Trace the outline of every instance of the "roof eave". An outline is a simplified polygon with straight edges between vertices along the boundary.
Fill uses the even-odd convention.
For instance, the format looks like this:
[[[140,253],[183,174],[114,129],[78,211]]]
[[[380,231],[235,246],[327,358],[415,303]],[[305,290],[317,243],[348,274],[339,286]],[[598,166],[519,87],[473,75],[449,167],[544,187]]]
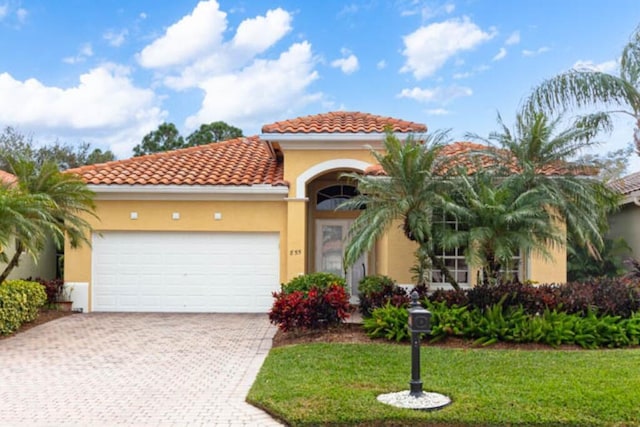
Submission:
[[[282,185],[276,186],[268,184],[244,185],[124,185],[91,184],[87,187],[94,192],[97,200],[215,200],[280,201],[287,197],[289,192],[288,186]]]

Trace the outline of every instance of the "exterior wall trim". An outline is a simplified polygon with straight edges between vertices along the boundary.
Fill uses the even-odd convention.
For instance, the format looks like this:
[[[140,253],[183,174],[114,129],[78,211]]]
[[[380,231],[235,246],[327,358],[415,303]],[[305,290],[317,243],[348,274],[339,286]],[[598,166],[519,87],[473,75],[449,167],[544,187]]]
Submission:
[[[299,175],[296,180],[296,191],[295,198],[302,199],[306,197],[306,186],[307,182],[323,172],[339,169],[354,169],[362,172],[372,165],[363,161],[352,159],[333,159],[316,164]]]
[[[162,185],[88,185],[89,189],[96,193],[96,200],[235,200],[258,201],[282,201],[288,194],[289,190],[288,186],[274,186],[261,184],[250,186],[210,186]]]

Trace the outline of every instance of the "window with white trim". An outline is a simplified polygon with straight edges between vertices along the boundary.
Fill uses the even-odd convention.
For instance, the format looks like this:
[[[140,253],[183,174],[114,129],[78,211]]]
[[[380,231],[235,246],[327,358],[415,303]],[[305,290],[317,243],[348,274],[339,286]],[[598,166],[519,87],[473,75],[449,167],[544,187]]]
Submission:
[[[436,248],[436,256],[440,256],[444,264],[460,286],[465,287],[469,286],[470,282],[470,274],[469,267],[464,256],[465,247],[461,247],[448,250],[441,248]],[[434,217],[434,227],[441,226],[450,228],[456,230],[464,230],[463,225],[459,224],[455,218],[442,216],[439,220]],[[433,268],[431,272],[431,285],[436,287],[444,285],[450,285],[445,276],[440,270]]]
[[[345,184],[338,184],[326,187],[317,191],[316,198],[316,210],[321,211],[333,211],[343,202],[352,198],[358,194],[356,186]],[[364,209],[363,205],[360,209]]]

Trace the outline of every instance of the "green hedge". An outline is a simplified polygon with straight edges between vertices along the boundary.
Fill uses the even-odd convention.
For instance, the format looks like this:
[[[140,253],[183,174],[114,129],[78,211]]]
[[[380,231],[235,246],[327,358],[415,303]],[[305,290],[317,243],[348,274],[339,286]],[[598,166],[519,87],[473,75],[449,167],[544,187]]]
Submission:
[[[30,322],[36,319],[40,308],[45,304],[47,297],[44,287],[40,283],[21,280],[9,280],[0,284],[0,334],[7,335],[16,331],[23,323]]]
[[[313,286],[319,290],[327,290],[331,285],[336,284],[346,289],[346,282],[344,278],[330,273],[319,272],[313,273],[296,276],[287,283],[281,286],[283,294],[292,294],[293,292],[300,291],[306,294]]]
[[[472,340],[479,345],[487,345],[499,342],[526,343],[540,343],[556,347],[562,345],[576,345],[586,348],[615,348],[640,345],[640,312],[633,313],[629,318],[609,315],[599,315],[594,312],[583,315],[546,309],[542,313],[533,315],[526,313],[522,307],[503,307],[502,301],[483,310],[466,306],[447,306],[446,302],[427,302],[427,308],[432,312],[430,340],[435,341],[451,337],[455,337]],[[389,340],[404,341],[410,339],[407,327],[407,309],[388,305],[373,311],[371,319],[365,319],[364,329],[371,338],[384,338]]]

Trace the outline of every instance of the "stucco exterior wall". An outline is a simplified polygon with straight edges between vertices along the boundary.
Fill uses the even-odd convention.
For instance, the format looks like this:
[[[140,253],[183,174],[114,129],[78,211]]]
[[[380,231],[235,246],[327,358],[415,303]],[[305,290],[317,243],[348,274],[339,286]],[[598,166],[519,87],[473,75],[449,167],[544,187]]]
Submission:
[[[21,255],[18,267],[14,268],[7,279],[22,279],[30,277],[35,278],[51,279],[55,278],[56,272],[56,246],[52,239],[50,239],[41,253],[37,255],[35,260],[30,254],[24,253]],[[15,250],[11,247],[5,248],[9,259],[15,254]],[[6,268],[6,263],[0,263],[0,272]]]
[[[286,276],[286,260],[285,247],[282,243],[287,238],[286,206],[285,202],[269,201],[126,201],[97,200],[97,219],[90,219],[95,231],[124,231],[128,230],[147,231],[198,231],[221,232],[280,232],[280,280]],[[91,282],[91,248],[86,245],[74,250],[65,245],[65,282]],[[172,220],[172,214],[176,212],[180,214],[180,220]],[[222,215],[220,220],[214,220],[214,212]],[[131,219],[131,212],[137,212],[137,219]]]
[[[417,244],[407,239],[400,227],[400,221],[394,221],[379,245],[381,246],[378,251],[379,260],[378,261],[379,269],[378,273],[386,275],[396,280],[398,284],[405,285],[413,285],[414,283],[410,269],[415,263],[415,252],[417,248]]]
[[[629,203],[621,207],[619,211],[609,216],[609,224],[610,228],[607,237],[613,239],[622,237],[632,249],[632,256],[637,258],[640,257],[640,206],[638,206],[633,203]]]
[[[375,165],[375,161],[369,150],[363,146],[362,149],[332,151],[320,150],[285,150],[284,179],[289,182],[290,186],[289,197],[295,197],[297,190],[297,178],[306,171],[315,166],[328,161],[338,161],[341,159],[355,160]],[[309,180],[314,179],[312,175]]]

